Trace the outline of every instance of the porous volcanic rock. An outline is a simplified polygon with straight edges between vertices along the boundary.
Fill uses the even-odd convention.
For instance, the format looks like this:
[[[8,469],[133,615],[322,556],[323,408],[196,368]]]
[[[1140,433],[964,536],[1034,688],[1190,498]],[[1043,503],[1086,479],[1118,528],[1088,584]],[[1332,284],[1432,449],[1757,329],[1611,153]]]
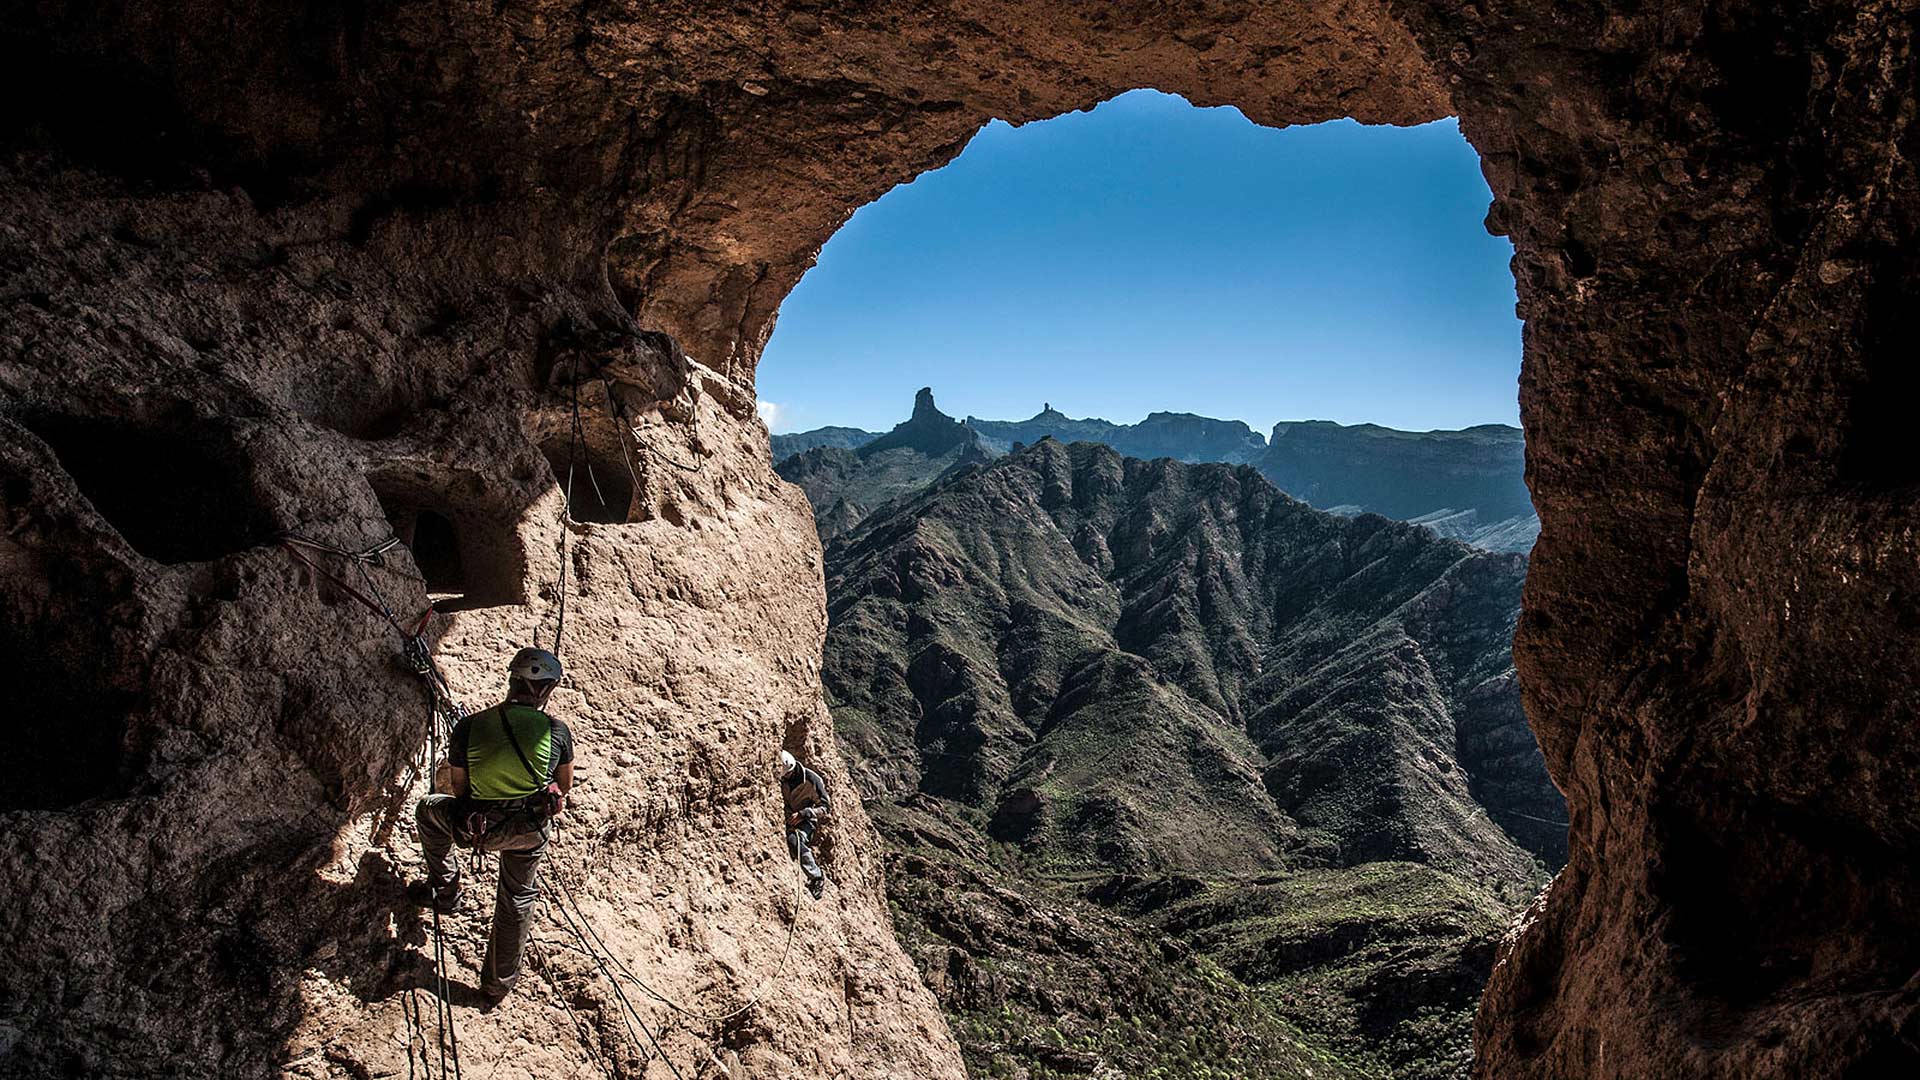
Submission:
[[[540,595],[562,524],[548,449],[569,430],[575,372],[610,371],[580,388],[604,476],[624,423],[642,436],[626,524],[587,524],[574,538],[575,688],[560,700],[592,745],[633,760],[584,781],[573,850],[599,837],[586,898],[673,991],[727,1000],[780,949],[788,895],[763,762],[784,735],[843,776],[816,697],[821,583],[804,502],[770,478],[750,378],[778,305],[822,243],[860,204],[950,158],[988,117],[1032,121],[1147,84],[1277,125],[1343,117],[1402,124],[1457,113],[1495,194],[1488,227],[1510,236],[1526,338],[1520,401],[1540,529],[1515,653],[1526,709],[1573,816],[1568,866],[1506,949],[1480,1013],[1477,1071],[1490,1078],[1871,1075],[1915,1066],[1920,734],[1916,461],[1908,442],[1920,202],[1911,3],[1570,4],[1537,0],[1310,0],[1306,3],[779,2],[442,5],[52,0],[6,8],[0,294],[6,648],[11,667],[73,692],[24,691],[18,715],[60,714],[67,769],[14,785],[5,817],[1,1045],[16,1072],[384,1072],[399,1057],[400,985],[422,925],[390,897],[405,860],[403,770],[422,743],[422,701],[378,624],[266,545],[288,526],[352,546],[404,524],[473,606],[431,627],[459,693],[483,700],[502,651],[530,638],[559,597]],[[769,1010],[714,1036],[779,1076],[809,1054],[850,1075],[959,1075],[951,1040],[886,933],[867,830],[851,809],[832,857],[846,886],[809,911]],[[577,957],[553,944],[553,998],[530,991],[489,1020],[540,1072],[647,1071]],[[665,1040],[682,1056],[712,1041],[685,1024]],[[388,590],[410,612],[427,598],[396,572]],[[671,336],[705,367],[683,364],[641,331]]]
[[[560,640],[570,677],[553,702],[578,739],[577,787],[551,856],[525,984],[497,1011],[475,1011],[494,871],[472,872],[461,912],[444,920],[462,1058],[469,1076],[503,1061],[538,1076],[669,1075],[660,1053],[690,1077],[735,1062],[745,1076],[959,1077],[958,1049],[889,928],[876,844],[856,799],[841,808],[826,862],[837,883],[821,902],[807,900],[786,852],[772,758],[786,744],[847,786],[817,684],[824,616],[818,546],[803,497],[771,474],[751,392],[684,356],[667,338],[634,333],[610,298],[509,242],[489,246],[497,265],[438,277],[419,254],[460,246],[430,225],[392,221],[355,243],[337,203],[266,214],[239,191],[136,195],[109,179],[28,162],[0,176],[0,264],[6,267],[4,470],[4,636],[22,725],[42,725],[0,816],[0,920],[11,954],[0,980],[0,1071],[8,1075],[399,1076],[434,1036],[430,925],[401,892],[420,872],[410,814],[428,761],[428,697],[387,624],[346,590],[377,596],[408,625],[435,600],[426,636],[456,695],[472,708],[498,700],[503,664],[517,646]],[[563,898],[649,987],[696,1014],[745,1013],[724,1021],[684,1015],[626,985],[658,1048],[632,1029],[614,992],[560,914]],[[309,550],[335,582],[273,544],[286,531],[355,551],[396,533],[404,542],[374,566]],[[574,447],[575,394],[587,431]]]

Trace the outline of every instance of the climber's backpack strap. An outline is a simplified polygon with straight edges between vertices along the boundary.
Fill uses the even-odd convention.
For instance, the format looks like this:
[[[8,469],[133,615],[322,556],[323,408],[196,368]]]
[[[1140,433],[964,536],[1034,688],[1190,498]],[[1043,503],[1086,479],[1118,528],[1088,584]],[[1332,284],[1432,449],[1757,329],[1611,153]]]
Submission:
[[[539,817],[550,818],[558,815],[564,804],[564,794],[550,778],[536,771],[518,743],[508,717],[508,708],[502,707],[499,713],[506,738],[531,779],[539,790],[525,800],[525,805]],[[550,730],[552,721],[548,717]]]

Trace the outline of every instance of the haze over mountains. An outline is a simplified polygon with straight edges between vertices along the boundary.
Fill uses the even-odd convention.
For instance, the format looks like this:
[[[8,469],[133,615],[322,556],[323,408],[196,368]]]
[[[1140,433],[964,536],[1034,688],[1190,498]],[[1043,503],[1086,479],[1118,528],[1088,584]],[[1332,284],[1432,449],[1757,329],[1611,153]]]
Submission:
[[[958,462],[971,435],[978,456],[993,456],[1045,438],[1103,443],[1132,458],[1252,464],[1285,492],[1316,507],[1347,515],[1370,512],[1423,525],[1439,533],[1492,551],[1529,551],[1539,528],[1524,481],[1524,440],[1519,428],[1487,424],[1457,431],[1408,432],[1374,425],[1342,425],[1324,420],[1276,423],[1270,441],[1241,422],[1158,411],[1135,425],[1069,417],[1049,406],[1023,421],[955,420],[938,411],[929,388],[919,391],[910,419],[884,435],[855,428],[831,427],[772,437],[772,455],[781,474],[809,491],[824,536],[839,535],[885,501],[926,482]]]
[[[939,414],[924,391],[911,421],[856,448],[819,445],[780,464],[823,511],[830,624],[821,676],[849,764],[886,841],[897,928],[948,1011],[978,1076],[1010,1058],[1041,1074],[1189,1075],[1187,1057],[1237,1075],[1460,1077],[1472,1011],[1501,924],[1565,856],[1564,811],[1521,713],[1509,652],[1526,558],[1482,551],[1382,517],[1329,515],[1282,494],[1252,466],[1131,459],[1099,443],[1045,440],[996,456],[975,427]]]

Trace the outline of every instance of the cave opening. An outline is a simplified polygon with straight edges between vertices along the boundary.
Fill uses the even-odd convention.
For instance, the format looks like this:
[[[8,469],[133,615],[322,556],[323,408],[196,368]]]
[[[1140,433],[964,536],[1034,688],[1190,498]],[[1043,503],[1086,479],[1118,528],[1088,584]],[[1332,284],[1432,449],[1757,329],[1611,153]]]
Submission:
[[[184,418],[176,424],[28,412],[19,420],[52,449],[60,463],[95,509],[136,552],[157,562],[172,565],[213,560],[266,543],[279,532],[272,514],[259,502],[252,479],[248,452],[230,425]]]
[[[628,459],[623,450],[596,439],[562,434],[542,440],[540,448],[552,471],[556,482],[567,495],[569,516],[574,522],[596,524],[623,524],[632,521],[636,491]],[[614,423],[625,422],[615,417]]]
[[[846,754],[877,796],[875,818],[943,824],[890,832],[890,854],[905,862],[965,849],[1008,890],[1074,896],[1207,955],[1254,994],[1285,981],[1343,1003],[1341,1016],[1284,1004],[1275,1015],[1325,1036],[1329,1050],[1389,1075],[1429,1075],[1445,1060],[1488,976],[1486,940],[1567,860],[1566,811],[1523,711],[1510,648],[1537,521],[1527,487],[1516,383],[1522,350],[1510,243],[1484,225],[1492,192],[1455,122],[1373,129],[1350,121],[1279,130],[1158,92],[1130,92],[1084,112],[1017,127],[990,123],[956,159],[856,211],[784,302],[755,377],[776,471],[806,494],[824,550],[830,616],[821,679]],[[1417,947],[1433,957],[1432,985],[1364,955],[1330,897],[1377,890],[1394,895],[1358,931],[1385,953]],[[1110,902],[1173,871],[1196,876],[1219,898],[1205,907]],[[1473,911],[1450,937],[1416,943],[1392,927],[1447,894]],[[896,897],[908,924],[954,917],[908,882]],[[1307,924],[1284,942],[1256,925],[1283,908]],[[964,995],[941,995],[957,1025],[981,1019]],[[1428,1025],[1405,1002],[1426,993],[1448,1022]],[[1012,943],[978,956],[1017,968],[1030,960]],[[1302,953],[1278,974],[1261,951]]]
[[[514,529],[500,525],[498,516],[464,511],[423,499],[418,489],[409,485],[397,489],[376,484],[374,488],[395,535],[411,552],[434,610],[445,613],[525,603],[525,555]]]
[[[429,592],[446,595],[465,594],[468,590],[467,574],[460,558],[457,535],[452,522],[442,515],[430,510],[420,510],[413,520],[413,535],[408,545],[424,578]]]

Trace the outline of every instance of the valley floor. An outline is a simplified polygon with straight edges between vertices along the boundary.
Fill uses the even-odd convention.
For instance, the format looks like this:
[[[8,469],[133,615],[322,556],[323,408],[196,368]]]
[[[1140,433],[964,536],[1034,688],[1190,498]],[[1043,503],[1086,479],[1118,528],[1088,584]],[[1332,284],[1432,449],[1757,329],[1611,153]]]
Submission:
[[[1524,901],[1428,866],[1397,861],[1255,874],[1119,876],[1038,864],[987,837],[981,816],[947,800],[911,795],[868,804],[885,842],[890,901],[899,938],[944,1007],[975,1078],[1150,1077],[1402,1078],[1432,1080],[1466,1076],[1474,1008],[1493,961],[1495,941],[1511,912]]]

